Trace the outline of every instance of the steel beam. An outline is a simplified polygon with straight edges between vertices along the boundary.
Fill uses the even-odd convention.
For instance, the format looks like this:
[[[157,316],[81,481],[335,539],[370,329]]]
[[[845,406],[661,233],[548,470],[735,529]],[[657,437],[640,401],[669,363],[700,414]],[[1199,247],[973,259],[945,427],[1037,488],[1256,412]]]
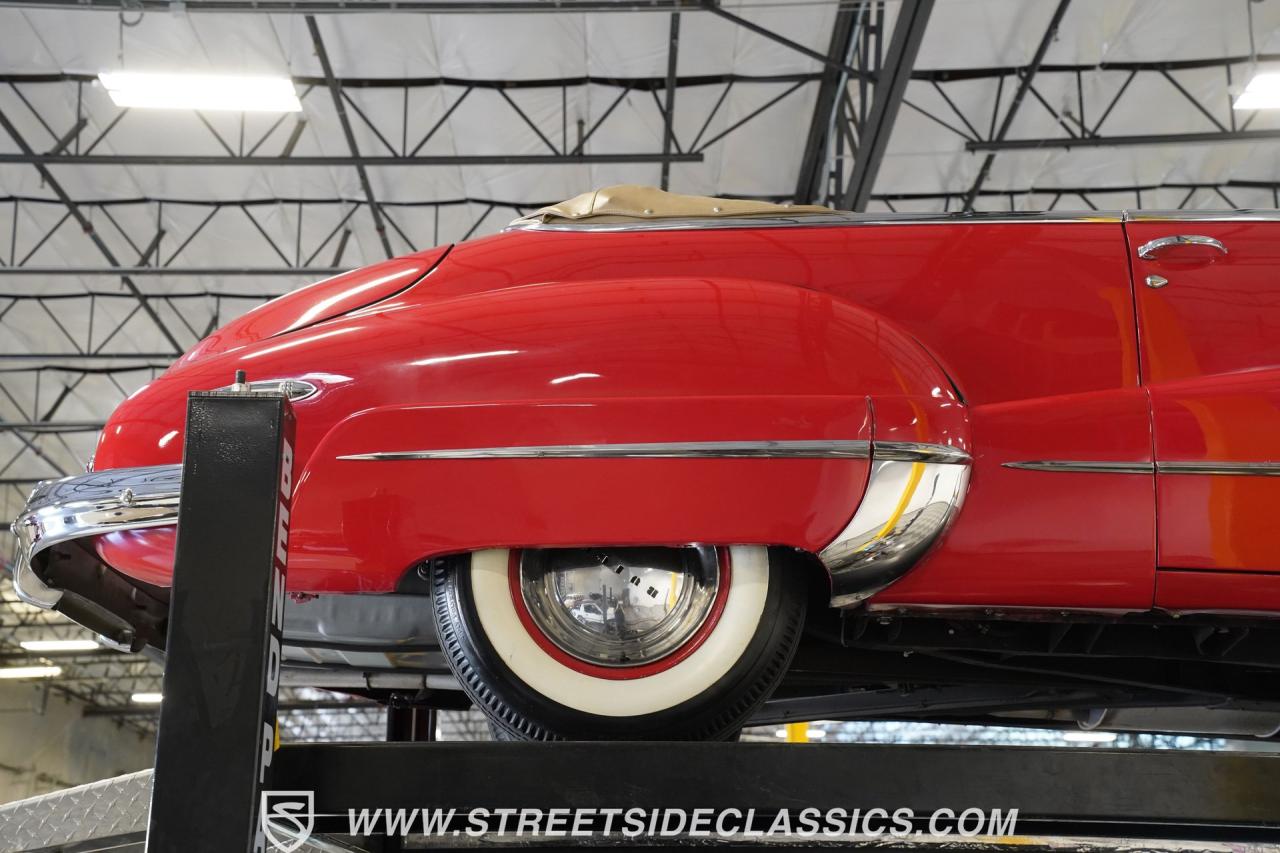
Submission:
[[[96,231],[91,221],[87,218],[44,163],[34,163],[44,183],[54,193],[112,267],[121,267],[120,263],[102,238]],[[143,311],[147,314],[174,349],[174,355],[180,354],[184,350],[162,319],[128,275],[122,275],[122,283],[137,299]],[[5,114],[0,110],[0,124],[25,156],[34,156],[35,152]]]
[[[670,167],[671,163],[670,158],[674,141],[674,110],[679,46],[680,12],[673,12],[670,17],[667,73],[665,87],[664,127],[663,140],[663,160],[661,168],[660,189],[669,190]]]
[[[934,0],[903,0],[883,66],[879,72],[870,113],[861,131],[852,172],[841,202],[842,209],[865,211],[881,163],[886,152],[898,111],[934,5]]]
[[[836,11],[827,57],[838,65],[826,64],[822,75],[799,172],[794,200],[799,204],[808,204],[821,200],[828,151],[835,132],[840,96],[850,79],[842,66],[852,64],[859,26],[865,14],[866,6],[861,0],[856,5]]]
[[[1040,42],[1029,66],[1020,73],[1020,82],[999,129],[992,140],[999,142],[1005,139],[1018,111],[1028,92],[1062,20],[1072,0],[1060,0]],[[964,200],[963,210],[967,212],[973,210],[973,204],[988,176],[996,153],[992,151],[986,155],[975,180]]]
[[[312,40],[316,55],[321,65],[326,85],[330,92],[345,139],[347,147],[352,157],[358,160],[360,156],[358,144],[345,108],[341,85],[336,78],[315,17],[307,14],[306,23]],[[392,258],[395,254],[391,246],[382,214],[373,192],[366,167],[363,163],[356,162],[355,167],[374,222],[376,232],[384,249],[387,258]]]
[[[699,153],[674,153],[667,155],[660,153],[481,155],[352,156],[348,155],[280,156],[261,155],[247,156],[213,155],[103,154],[68,154],[50,155],[25,152],[0,154],[0,164],[19,163],[40,165],[165,166],[361,166],[369,167],[392,166],[543,165],[607,164],[679,162],[701,162],[704,156]]]
[[[162,359],[171,361],[178,356],[171,352],[151,353],[144,352],[136,353],[111,353],[39,352],[30,353],[0,353],[0,362],[11,361],[32,361],[45,362],[53,360],[62,360],[74,362],[84,362],[113,361],[125,359]]]
[[[705,0],[553,0],[413,0],[284,0],[185,0],[181,5],[182,13],[257,13],[282,14],[423,13],[583,13],[685,10],[696,11],[704,6]],[[50,8],[62,10],[105,10],[118,13],[122,7],[119,0],[11,0],[4,5],[22,8]],[[174,12],[174,0],[128,0],[128,10]]]
[[[966,143],[965,148],[970,151],[980,151],[995,152],[999,151],[1056,148],[1062,149],[1159,145],[1180,145],[1267,141],[1280,139],[1280,129],[1264,129],[1260,130],[1210,131],[1170,134],[1147,134],[1094,137],[980,140]]]
[[[470,87],[480,89],[559,88],[563,86],[598,85],[634,89],[658,89],[664,86],[664,76],[621,77],[596,75],[577,75],[551,78],[527,78],[516,80],[440,76],[374,77],[337,77],[343,89],[368,88],[386,88],[397,89],[442,86]],[[1039,74],[1063,73],[1068,74],[1114,72],[1156,72],[1219,68],[1235,65],[1280,63],[1280,53],[1265,53],[1255,57],[1248,54],[1176,60],[1125,61],[1090,63],[1041,63]],[[911,73],[912,79],[939,83],[1018,76],[1026,66],[996,65],[959,68],[916,68]],[[98,74],[60,71],[43,73],[0,72],[0,84],[44,84],[62,82],[95,83]],[[821,74],[754,75],[724,73],[695,75],[677,79],[677,87],[704,85],[712,83],[769,81],[800,76],[818,80]],[[308,75],[294,75],[290,78],[299,86],[324,86],[324,78]],[[687,11],[703,10],[703,3],[697,2],[680,7]],[[655,11],[674,8],[669,6],[654,6]],[[60,5],[62,0],[49,0]],[[0,0],[0,7],[8,1]]]
[[[0,432],[26,432],[49,433],[91,432],[100,430],[106,425],[102,422],[79,421],[73,422],[31,421],[22,422],[6,421],[0,421]]]
[[[721,8],[716,0],[704,0],[701,8],[763,37],[778,43],[819,62],[825,67],[838,69],[855,78],[874,80],[874,76],[845,62],[834,61],[828,56],[755,23]]]
[[[51,457],[29,438],[19,432],[14,432],[14,437],[25,446],[31,454],[52,466],[55,470],[59,472],[58,476],[67,476],[67,472],[59,462]],[[8,422],[0,418],[0,428],[3,428]]]
[[[660,90],[665,88],[666,75],[626,76],[585,74],[560,77],[542,77],[517,79],[487,78],[467,78],[451,76],[365,77],[337,76],[337,81],[344,90],[426,88],[446,86],[461,88],[501,90],[577,87],[590,85],[638,91]],[[771,83],[821,79],[818,72],[795,72],[775,74],[750,74],[725,72],[683,76],[676,79],[676,88],[729,83]],[[19,84],[26,85],[70,82],[94,84],[98,75],[69,72],[41,73],[0,73],[0,84]],[[327,86],[325,78],[307,75],[294,75],[290,78],[298,87]]]
[[[327,276],[349,271],[347,267],[195,267],[117,267],[85,266],[0,266],[0,275],[13,276],[27,275],[40,277],[63,276],[129,275],[136,276],[212,276],[218,277],[241,276]]]

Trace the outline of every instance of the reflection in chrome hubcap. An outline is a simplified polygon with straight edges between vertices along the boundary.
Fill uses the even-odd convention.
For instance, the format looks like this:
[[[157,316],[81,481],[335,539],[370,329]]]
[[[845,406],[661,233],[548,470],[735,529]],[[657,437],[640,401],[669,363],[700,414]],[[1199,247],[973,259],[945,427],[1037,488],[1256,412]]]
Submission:
[[[676,650],[697,633],[711,611],[719,585],[719,566],[715,547],[637,548],[524,550],[520,555],[519,578],[523,600],[535,625],[558,647],[571,656],[596,665],[622,667],[652,662]]]

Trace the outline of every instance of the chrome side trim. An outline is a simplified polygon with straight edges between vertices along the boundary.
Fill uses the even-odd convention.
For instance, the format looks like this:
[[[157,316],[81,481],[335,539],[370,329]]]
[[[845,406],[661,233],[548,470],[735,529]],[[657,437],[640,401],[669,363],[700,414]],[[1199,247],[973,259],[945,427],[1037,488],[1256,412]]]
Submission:
[[[36,575],[32,565],[33,557],[51,546],[74,539],[114,531],[163,526],[176,523],[181,481],[181,465],[159,466],[110,470],[39,483],[31,495],[23,512],[10,526],[18,541],[18,552],[13,571],[15,591],[24,602],[46,609],[56,608],[64,593],[47,585]]]
[[[1152,210],[1090,211],[985,211],[965,213],[856,213],[832,211],[828,214],[702,218],[690,217],[627,221],[593,221],[544,223],[532,218],[516,219],[503,231],[606,232],[800,227],[829,227],[847,225],[901,225],[977,223],[992,224],[1043,223],[1049,222],[1078,223],[1162,222],[1167,221],[1240,222],[1280,221],[1280,211],[1243,209],[1230,211]]]
[[[606,232],[747,229],[788,227],[827,227],[851,225],[907,225],[930,224],[1012,224],[1058,222],[1122,222],[1124,217],[1123,212],[1106,212],[1012,211],[956,213],[856,213],[833,210],[829,213],[727,217],[675,217],[664,219],[642,219],[628,220],[618,217],[610,221],[544,222],[532,218],[518,219],[507,226],[503,231]]]
[[[1145,222],[1184,221],[1223,221],[1228,222],[1251,221],[1280,221],[1280,211],[1273,209],[1239,209],[1218,211],[1202,210],[1123,210],[1124,221]]]
[[[1280,462],[1163,461],[1154,463],[1146,462],[1123,462],[1047,460],[1004,462],[1003,467],[1017,469],[1043,471],[1095,473],[1198,475],[1251,476],[1280,476]]]
[[[670,442],[524,446],[376,452],[338,456],[340,460],[363,461],[436,460],[502,458],[714,458],[869,458],[870,442],[858,440],[765,440],[749,441]]]
[[[1227,462],[1205,461],[1184,461],[1180,462],[1157,462],[1157,472],[1167,474],[1220,475],[1231,476],[1280,476],[1280,462]]]
[[[971,457],[967,452],[957,448],[943,445],[907,442],[885,442],[877,441],[874,445],[874,458],[878,460],[886,460],[951,464],[968,464]]]
[[[930,550],[947,528],[962,505],[969,478],[970,456],[962,451],[941,445],[887,442],[874,443],[868,484],[855,514],[843,531],[817,555],[830,574],[832,590],[830,604],[836,608],[855,605],[902,577]]]
[[[1002,467],[1026,470],[1062,472],[1142,474],[1153,474],[1156,466],[1150,462],[1083,461],[1057,460],[1035,460],[1003,463]]]

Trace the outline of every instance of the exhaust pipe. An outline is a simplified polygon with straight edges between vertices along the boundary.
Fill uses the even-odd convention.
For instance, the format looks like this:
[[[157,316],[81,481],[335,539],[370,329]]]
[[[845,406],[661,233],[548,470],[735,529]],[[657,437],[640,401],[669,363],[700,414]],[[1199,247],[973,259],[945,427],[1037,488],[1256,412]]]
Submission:
[[[1280,734],[1280,713],[1226,708],[1166,707],[1138,708],[1094,709],[1076,719],[1081,730],[1160,732],[1195,735],[1213,735],[1235,737],[1271,738]]]

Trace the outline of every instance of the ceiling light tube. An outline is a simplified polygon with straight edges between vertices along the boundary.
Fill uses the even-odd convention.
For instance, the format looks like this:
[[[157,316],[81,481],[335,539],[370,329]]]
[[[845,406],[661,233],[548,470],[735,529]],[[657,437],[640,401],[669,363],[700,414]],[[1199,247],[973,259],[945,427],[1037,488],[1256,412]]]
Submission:
[[[17,667],[0,668],[0,679],[52,678],[61,674],[62,668],[58,666],[21,666]]]
[[[99,80],[117,106],[129,108],[251,112],[300,112],[301,105],[291,79],[284,77],[189,74],[120,71],[100,73]]]
[[[1251,110],[1280,108],[1280,71],[1258,72],[1250,80],[1241,94],[1235,100],[1232,107],[1236,110]]]
[[[25,640],[20,642],[20,646],[26,651],[37,652],[63,652],[96,651],[102,648],[99,643],[91,639],[45,639],[43,640]]]

